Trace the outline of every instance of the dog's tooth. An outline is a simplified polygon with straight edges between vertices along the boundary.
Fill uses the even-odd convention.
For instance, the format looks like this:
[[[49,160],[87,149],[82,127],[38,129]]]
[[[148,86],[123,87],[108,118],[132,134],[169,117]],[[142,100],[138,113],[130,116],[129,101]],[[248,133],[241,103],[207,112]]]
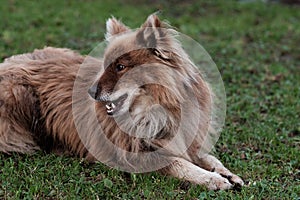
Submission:
[[[106,109],[109,110],[111,109],[111,106],[107,104],[106,105]]]
[[[114,103],[111,103],[112,109],[114,109],[116,107]]]

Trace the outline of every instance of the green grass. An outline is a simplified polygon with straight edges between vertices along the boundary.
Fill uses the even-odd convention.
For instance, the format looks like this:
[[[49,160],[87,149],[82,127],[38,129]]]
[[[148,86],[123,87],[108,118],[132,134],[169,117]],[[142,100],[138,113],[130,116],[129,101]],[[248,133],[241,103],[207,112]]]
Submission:
[[[89,53],[98,42],[102,41],[105,30],[105,20],[112,15],[122,19],[128,26],[135,27],[139,26],[149,14],[158,10],[163,10],[163,17],[180,31],[192,37],[201,43],[214,59],[222,75],[226,89],[228,110],[227,111],[226,125],[216,146],[216,154],[228,168],[242,176],[248,185],[240,191],[208,191],[203,187],[185,184],[178,180],[153,173],[142,175],[128,174],[111,169],[99,163],[90,164],[78,159],[65,156],[45,155],[41,153],[33,155],[15,155],[7,156],[0,153],[0,199],[109,199],[300,199],[300,47],[300,8],[279,4],[252,2],[245,3],[234,1],[178,1],[174,0],[169,3],[160,0],[149,3],[135,0],[130,2],[116,1],[66,1],[57,0],[45,1],[25,1],[1,0],[0,13],[0,59],[19,53],[27,52],[46,46],[67,47],[85,54]]]

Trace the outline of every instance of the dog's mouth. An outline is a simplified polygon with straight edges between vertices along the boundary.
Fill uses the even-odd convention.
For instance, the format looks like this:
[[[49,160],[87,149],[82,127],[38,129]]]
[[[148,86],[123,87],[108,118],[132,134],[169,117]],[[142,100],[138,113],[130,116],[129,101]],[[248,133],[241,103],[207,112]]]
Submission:
[[[128,96],[127,94],[124,94],[117,99],[112,101],[108,101],[105,106],[106,106],[106,111],[108,115],[112,115],[116,113],[121,109],[123,104],[124,104],[124,102]]]

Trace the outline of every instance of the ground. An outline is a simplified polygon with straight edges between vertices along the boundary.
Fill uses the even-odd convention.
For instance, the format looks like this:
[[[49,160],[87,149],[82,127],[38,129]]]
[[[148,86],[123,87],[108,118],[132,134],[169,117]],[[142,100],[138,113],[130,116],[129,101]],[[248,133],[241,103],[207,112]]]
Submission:
[[[14,54],[27,52],[46,46],[65,47],[73,49],[85,54],[89,53],[97,43],[103,41],[105,30],[105,20],[113,15],[132,27],[138,27],[148,15],[158,10],[163,10],[161,18],[166,19],[181,32],[197,40],[210,54],[219,68],[225,84],[227,99],[227,114],[226,123],[216,147],[215,155],[232,171],[243,177],[247,185],[239,191],[208,191],[202,187],[189,184],[153,173],[145,175],[135,174],[128,174],[111,169],[99,163],[89,164],[82,160],[66,156],[46,155],[42,153],[31,155],[22,155],[14,154],[9,156],[0,154],[0,199],[72,199],[76,198],[91,199],[300,199],[300,193],[300,47],[300,7],[265,1],[181,1],[173,0],[168,2],[156,0],[151,3],[144,1],[70,1],[53,0],[49,1],[24,1],[2,0],[0,8],[0,60]]]

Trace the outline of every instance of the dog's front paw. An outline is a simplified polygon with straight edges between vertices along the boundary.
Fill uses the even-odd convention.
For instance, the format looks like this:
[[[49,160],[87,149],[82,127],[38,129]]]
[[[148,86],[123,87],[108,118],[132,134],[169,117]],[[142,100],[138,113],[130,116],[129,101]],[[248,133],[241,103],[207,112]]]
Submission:
[[[237,187],[238,188],[243,186],[244,184],[243,180],[238,176],[234,174],[231,173],[228,175],[221,174],[221,176],[222,176],[227,179],[228,179],[230,183],[234,185],[234,187]]]
[[[209,183],[208,181],[207,188],[210,190],[224,190],[231,189],[233,186],[229,181],[228,179],[223,177],[220,175],[216,173],[215,172],[214,176],[211,177]]]
[[[232,176],[228,178],[230,182],[236,186],[241,187],[245,184],[244,183],[242,179],[238,176],[234,174]]]

